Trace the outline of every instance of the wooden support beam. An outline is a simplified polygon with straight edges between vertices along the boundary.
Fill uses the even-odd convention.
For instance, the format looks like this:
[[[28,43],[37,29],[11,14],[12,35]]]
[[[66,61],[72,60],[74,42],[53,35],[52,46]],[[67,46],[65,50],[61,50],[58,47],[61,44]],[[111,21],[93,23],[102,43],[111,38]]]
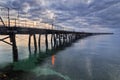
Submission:
[[[2,18],[0,16],[0,19],[4,27],[6,26]]]
[[[52,33],[51,36],[51,49],[55,48],[54,47],[53,40],[54,37]]]
[[[62,45],[64,45],[64,34],[61,34],[62,40]]]
[[[5,43],[12,46],[13,45],[9,42],[8,42],[4,40],[10,38],[8,35],[7,37],[0,39],[0,41],[4,42]]]
[[[65,40],[67,44],[68,39],[67,41],[67,36],[69,34],[65,34],[65,38],[66,40]]]
[[[69,33],[68,38],[68,43],[70,43],[71,42],[70,35]]]
[[[56,34],[52,35],[54,36],[54,48],[56,48]]]
[[[41,51],[41,34],[39,34],[38,42],[39,52]]]
[[[66,40],[65,34],[63,34],[63,45],[65,45],[65,38]]]
[[[29,35],[28,45],[29,49],[29,53],[31,53],[31,36],[33,35]]]
[[[56,48],[58,48],[59,44],[58,40],[59,36],[60,35],[56,34]]]
[[[37,46],[36,35],[34,34],[35,35],[30,34],[29,37],[28,45],[30,54],[31,52],[31,38],[33,35],[34,47],[34,53],[37,53]]]
[[[12,41],[12,45],[13,57],[13,61],[16,62],[18,61],[18,52],[16,42],[16,38],[15,34],[11,35],[10,36],[10,37]]]
[[[46,51],[48,51],[48,34],[45,34],[45,41],[46,47]]]
[[[59,34],[59,46],[61,46],[61,34]]]
[[[7,37],[0,39],[0,41],[2,41],[11,37],[7,36]]]
[[[37,44],[36,39],[36,35],[34,33],[33,37],[34,41],[34,48],[35,48],[34,52],[37,53]]]
[[[6,43],[7,44],[12,46],[12,44],[8,42],[3,40],[2,42]]]

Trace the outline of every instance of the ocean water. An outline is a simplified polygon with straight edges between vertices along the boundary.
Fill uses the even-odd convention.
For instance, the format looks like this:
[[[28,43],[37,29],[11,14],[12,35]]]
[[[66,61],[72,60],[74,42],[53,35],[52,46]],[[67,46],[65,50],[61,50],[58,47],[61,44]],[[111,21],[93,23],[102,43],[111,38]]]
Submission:
[[[48,56],[47,55],[49,54],[44,53],[44,48],[45,50],[44,43],[44,38],[41,39],[43,39],[41,43],[42,43],[42,47],[43,51],[39,53],[35,54],[34,53],[30,54],[29,55],[28,46],[28,36],[19,37],[19,35],[17,35],[18,37],[17,42],[19,54],[19,61],[17,62],[12,62],[12,55],[11,46],[5,44],[1,42],[0,47],[0,80],[119,80],[120,78],[120,33],[118,32],[114,33],[116,34],[110,35],[102,35],[90,36],[79,40],[67,47],[65,47],[56,51],[48,51],[53,54]]]

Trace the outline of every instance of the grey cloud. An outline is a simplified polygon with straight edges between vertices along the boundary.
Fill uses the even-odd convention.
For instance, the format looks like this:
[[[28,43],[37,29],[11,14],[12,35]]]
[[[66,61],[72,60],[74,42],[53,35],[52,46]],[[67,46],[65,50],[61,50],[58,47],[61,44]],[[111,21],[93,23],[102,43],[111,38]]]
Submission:
[[[51,13],[54,13],[56,17],[56,20],[54,21],[56,25],[61,26],[80,28],[85,28],[85,26],[88,30],[88,28],[92,28],[97,25],[99,25],[99,27],[112,28],[116,27],[117,29],[119,24],[120,26],[119,20],[120,22],[120,5],[119,0],[15,0],[11,1],[7,1],[6,3],[6,7],[8,5],[10,7],[16,7],[20,9],[21,13],[25,12],[29,14],[30,16],[27,18],[31,19],[38,18],[43,18],[44,20],[44,22],[50,22],[51,24],[52,20],[50,19],[49,19],[47,14],[50,14],[45,11],[49,10],[53,12]],[[114,26],[114,27],[112,26],[113,24]]]

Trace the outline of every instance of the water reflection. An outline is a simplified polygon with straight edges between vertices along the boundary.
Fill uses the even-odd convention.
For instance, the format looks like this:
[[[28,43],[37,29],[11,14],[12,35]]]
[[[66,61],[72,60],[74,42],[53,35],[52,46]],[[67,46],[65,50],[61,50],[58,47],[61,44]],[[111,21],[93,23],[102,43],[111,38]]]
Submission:
[[[52,57],[51,63],[52,61],[52,66],[56,65],[55,64],[55,54],[56,54],[64,50],[66,49],[64,48],[71,47],[72,43],[64,43],[64,46],[60,45],[59,47],[57,42],[56,44],[58,45],[53,44],[54,47],[52,49],[48,49],[44,52],[45,51],[40,51],[38,52],[35,50],[32,52],[31,48],[32,50],[30,43],[29,46],[29,58],[21,60],[20,60],[17,62],[11,63],[6,66],[7,67],[2,68],[2,70],[0,70],[1,74],[5,74],[6,76],[5,78],[4,75],[1,75],[0,79],[5,80],[11,80],[11,79],[15,80],[13,79],[18,80],[40,80],[38,79],[47,80],[51,79],[54,80],[52,79],[61,80],[71,80],[67,75],[63,75],[63,74],[51,68],[54,68],[52,67],[44,67],[42,66],[44,63],[46,59],[47,58]],[[30,35],[29,40],[31,37]],[[35,36],[32,37],[35,38]],[[28,42],[31,43],[31,42],[32,41]],[[36,43],[36,41],[33,42]],[[31,77],[32,74],[32,79]],[[27,75],[27,79],[26,77]]]
[[[68,43],[64,46],[54,46],[54,44],[52,49],[48,49],[47,53],[44,51],[38,51],[35,55],[34,51],[31,50],[31,54],[29,54],[29,58],[27,58],[20,60],[17,62],[11,63],[7,66],[3,68],[0,69],[0,79],[5,80],[12,80],[10,79],[17,80],[119,80],[120,78],[120,53],[119,55],[120,49],[119,50],[120,45],[119,42],[120,38],[119,35],[109,35],[103,36],[95,36],[89,37],[85,39],[82,39],[78,41],[73,44]],[[26,51],[21,51],[24,52]]]
[[[52,55],[52,60],[51,60],[53,67],[55,63],[55,55]]]

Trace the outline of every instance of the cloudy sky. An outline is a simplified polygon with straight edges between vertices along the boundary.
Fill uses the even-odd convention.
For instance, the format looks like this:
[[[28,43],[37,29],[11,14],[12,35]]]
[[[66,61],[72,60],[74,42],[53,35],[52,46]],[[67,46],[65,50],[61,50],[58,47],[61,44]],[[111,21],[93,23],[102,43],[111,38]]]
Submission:
[[[102,31],[112,31],[110,30],[119,28],[120,22],[120,0],[2,0],[4,1],[0,1],[0,5],[12,8],[17,8],[19,9],[21,13],[26,13],[30,16],[27,18],[32,19],[42,19],[42,21],[52,22],[53,18],[54,19],[54,23],[56,26],[69,27],[73,28],[77,30],[84,31],[97,31],[95,32]]]

